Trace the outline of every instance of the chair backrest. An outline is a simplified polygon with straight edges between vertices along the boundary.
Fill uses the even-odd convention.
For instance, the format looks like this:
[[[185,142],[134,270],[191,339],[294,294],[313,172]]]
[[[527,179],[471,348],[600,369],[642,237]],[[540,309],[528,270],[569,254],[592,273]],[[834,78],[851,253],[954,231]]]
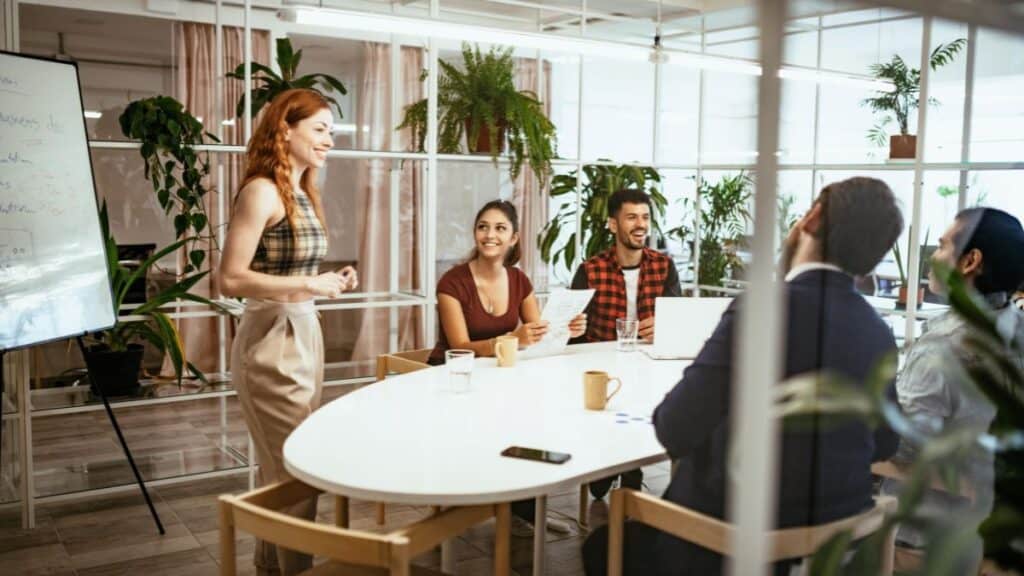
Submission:
[[[622,522],[628,517],[723,555],[733,555],[734,527],[727,522],[683,507],[657,497],[626,489],[613,491],[609,519],[609,575],[616,576],[621,574],[621,554]],[[897,502],[892,496],[875,497],[875,506],[858,515],[822,525],[781,529],[769,532],[770,550],[767,560],[771,562],[812,556],[819,547],[840,531],[851,530],[853,540],[859,540],[883,527],[886,514],[895,511]],[[891,574],[895,531],[891,531],[887,540],[882,574]]]
[[[220,495],[220,547],[222,576],[236,576],[235,529],[243,530],[262,540],[299,552],[328,558],[342,563],[389,569],[391,576],[409,576],[411,558],[434,548],[489,518],[496,518],[495,552],[494,559],[496,576],[508,576],[510,563],[510,507],[508,503],[450,508],[388,534],[381,534],[357,531],[298,518],[276,511],[318,495],[322,492],[295,479],[266,486],[239,496]],[[344,510],[336,510],[340,517],[347,518],[347,501]]]
[[[393,354],[382,354],[377,357],[376,380],[379,381],[384,379],[389,374],[395,373],[402,374],[416,371],[429,367],[427,361],[432,350],[428,348],[415,350],[392,353]]]
[[[408,575],[409,539],[403,535],[382,535],[346,529],[294,517],[277,511],[283,508],[318,495],[321,492],[298,481],[293,480],[267,486],[239,496],[220,495],[222,576],[235,575],[233,543],[235,527],[260,539],[295,551],[360,565],[391,569],[391,575]]]

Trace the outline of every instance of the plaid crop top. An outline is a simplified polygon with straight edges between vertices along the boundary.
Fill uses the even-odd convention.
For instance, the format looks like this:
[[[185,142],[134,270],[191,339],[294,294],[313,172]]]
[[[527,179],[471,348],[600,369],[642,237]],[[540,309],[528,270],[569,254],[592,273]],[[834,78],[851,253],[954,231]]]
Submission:
[[[313,276],[319,274],[319,266],[327,253],[327,238],[326,233],[317,217],[311,202],[304,192],[298,191],[294,194],[296,202],[295,222],[297,228],[294,233],[287,217],[264,230],[250,267],[253,271],[280,276],[308,275]]]

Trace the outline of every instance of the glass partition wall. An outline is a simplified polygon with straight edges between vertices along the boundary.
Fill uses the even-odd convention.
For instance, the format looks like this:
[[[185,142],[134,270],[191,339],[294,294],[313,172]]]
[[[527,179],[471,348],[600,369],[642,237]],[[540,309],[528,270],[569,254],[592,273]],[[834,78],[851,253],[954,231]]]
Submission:
[[[765,168],[758,136],[762,114],[764,17],[758,18],[757,3],[699,11],[659,2],[503,2],[499,0],[389,2],[329,0],[316,12],[305,2],[250,1],[180,2],[177,13],[162,13],[109,1],[11,0],[19,44],[6,47],[34,54],[71,58],[79,62],[99,194],[112,202],[112,228],[120,244],[168,243],[174,231],[144,179],[137,146],[122,135],[116,119],[129,102],[159,93],[177,97],[222,141],[202,148],[213,161],[211,206],[221,241],[239,179],[244,148],[252,129],[246,82],[225,77],[237,64],[261,63],[280,73],[276,43],[286,38],[303,56],[297,74],[328,73],[344,83],[347,94],[335,93],[335,145],[321,179],[331,236],[330,265],[354,264],[361,272],[361,292],[318,302],[324,328],[329,383],[350,387],[372,381],[373,360],[379,353],[432,346],[438,329],[433,305],[437,278],[469,253],[473,214],[487,199],[510,198],[520,210],[526,269],[539,293],[565,286],[583,255],[578,217],[565,223],[556,244],[576,243],[571,262],[541,260],[538,237],[562,207],[574,214],[588,183],[581,177],[572,193],[555,198],[528,170],[512,181],[506,159],[440,150],[436,141],[438,60],[460,65],[462,40],[481,47],[512,46],[517,87],[537,93],[557,131],[556,175],[576,175],[590,167],[647,166],[657,169],[668,204],[663,229],[677,231],[651,243],[673,255],[685,289],[694,296],[739,293],[756,273],[754,237]],[[822,2],[789,5],[780,29],[777,134],[770,186],[773,258],[787,225],[806,211],[824,184],[854,175],[871,175],[888,182],[901,200],[909,227],[900,241],[907,263],[930,249],[958,208],[978,204],[997,206],[1024,217],[1024,205],[1009,189],[1022,168],[1013,152],[1024,147],[1019,124],[1021,61],[996,55],[1020,52],[1020,36],[869,3]],[[214,378],[212,386],[154,386],[125,405],[187,400],[220,403],[219,431],[210,431],[220,464],[169,467],[152,479],[243,468],[248,462],[243,428],[233,411],[227,361],[234,320],[182,304],[174,310],[188,348]],[[911,114],[910,132],[927,133],[921,160],[889,160],[888,142],[869,138],[878,120],[862,102],[879,88],[869,68],[896,55],[915,65],[921,61],[924,37],[931,46],[965,37],[968,47],[950,63],[925,76],[925,90],[942,104],[929,108],[923,125]],[[76,351],[56,344],[31,352],[31,418],[98,409],[90,395],[71,388],[67,370],[82,365]],[[702,212],[717,185],[741,175],[749,178],[744,235],[715,239],[736,258],[723,275],[702,275]],[[941,307],[926,292],[922,308],[896,309],[898,284],[920,285],[920,266],[898,266],[891,254],[859,287],[886,316],[899,342],[911,343],[923,319]],[[22,467],[7,455],[32,446],[16,433],[16,397],[7,390],[2,502],[18,501]],[[422,150],[407,130],[396,130],[409,103],[427,101],[429,131]],[[71,491],[118,486],[122,481],[69,484]],[[147,369],[159,375],[163,358],[150,356]],[[172,278],[179,264],[173,257],[163,266]],[[37,498],[60,495],[36,484]]]

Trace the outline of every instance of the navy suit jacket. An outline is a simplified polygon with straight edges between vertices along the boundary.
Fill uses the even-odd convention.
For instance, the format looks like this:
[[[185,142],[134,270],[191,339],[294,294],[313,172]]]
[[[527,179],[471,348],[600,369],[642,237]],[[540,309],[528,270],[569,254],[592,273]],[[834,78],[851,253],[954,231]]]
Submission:
[[[654,423],[658,439],[679,465],[663,498],[720,519],[724,516],[728,448],[737,314],[742,313],[743,299],[738,297],[724,313],[716,329],[694,362],[684,372],[682,379],[655,410]],[[898,436],[888,428],[871,429],[861,421],[849,421],[841,424],[825,423],[813,430],[783,430],[778,469],[777,527],[820,524],[856,514],[872,505],[871,462],[891,457],[898,445]],[[820,269],[803,273],[785,285],[789,311],[785,320],[785,354],[784,373],[786,377],[823,370],[838,373],[862,385],[873,367],[896,348],[891,331],[855,288],[851,275]],[[706,550],[663,534],[656,546],[659,564],[664,574],[717,574],[721,569],[721,557]],[[895,400],[895,389],[891,383],[888,392]]]

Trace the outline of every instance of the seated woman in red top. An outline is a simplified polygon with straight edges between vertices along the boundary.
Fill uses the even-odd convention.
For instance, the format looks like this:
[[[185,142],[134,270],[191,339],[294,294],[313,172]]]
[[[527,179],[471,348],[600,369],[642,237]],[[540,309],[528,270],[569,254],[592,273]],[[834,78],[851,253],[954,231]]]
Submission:
[[[432,365],[444,364],[444,352],[449,349],[471,349],[478,356],[494,356],[494,342],[497,337],[510,333],[518,337],[521,348],[538,342],[547,332],[549,323],[541,320],[541,312],[530,281],[524,272],[515,266],[520,257],[517,210],[511,202],[496,200],[484,205],[476,215],[474,230],[475,247],[468,261],[451,269],[442,276],[437,287],[440,328],[439,338],[429,360]],[[533,500],[512,502],[512,534],[525,538],[531,535],[535,509]],[[579,337],[586,332],[586,316],[582,314],[570,321],[569,330],[572,337]],[[570,532],[570,526],[558,520],[548,519],[548,530],[564,533]]]
[[[521,347],[526,347],[539,341],[548,331],[547,321],[541,321],[541,312],[530,281],[524,272],[515,266],[520,256],[517,210],[509,201],[495,200],[484,205],[477,214],[474,227],[475,247],[468,261],[452,268],[441,277],[437,289],[440,330],[438,341],[429,359],[430,364],[444,364],[444,351],[451,349],[472,349],[476,356],[494,356],[494,342],[496,337],[508,334],[517,335]],[[569,325],[571,337],[578,337],[586,332],[586,316],[580,314]]]

